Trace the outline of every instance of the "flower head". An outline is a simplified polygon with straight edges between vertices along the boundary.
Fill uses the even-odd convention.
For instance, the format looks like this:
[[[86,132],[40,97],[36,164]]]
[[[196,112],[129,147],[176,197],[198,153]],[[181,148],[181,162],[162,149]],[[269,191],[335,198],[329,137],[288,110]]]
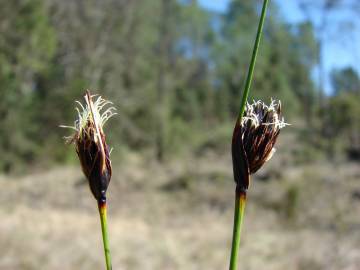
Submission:
[[[241,189],[248,190],[249,182],[250,175],[259,170],[264,163],[270,159],[275,151],[274,145],[281,129],[287,125],[281,115],[281,102],[279,101],[272,100],[269,106],[260,101],[255,101],[251,104],[247,103],[244,115],[236,124],[234,129],[232,141],[232,156],[233,162],[234,180]]]
[[[93,103],[93,95],[91,95],[89,91],[86,91],[84,98],[86,103],[84,107],[80,102],[76,101],[79,106],[76,109],[78,116],[74,123],[74,126],[61,126],[75,130],[75,132],[72,136],[66,137],[68,143],[74,143],[82,168],[83,172],[88,180],[92,194],[98,201],[102,201],[106,200],[106,191],[109,184],[112,172],[111,163],[109,153],[109,148],[106,143],[103,127],[107,120],[116,113],[114,112],[115,108],[110,106],[111,102],[104,99],[99,95]],[[103,109],[109,107],[105,110]]]

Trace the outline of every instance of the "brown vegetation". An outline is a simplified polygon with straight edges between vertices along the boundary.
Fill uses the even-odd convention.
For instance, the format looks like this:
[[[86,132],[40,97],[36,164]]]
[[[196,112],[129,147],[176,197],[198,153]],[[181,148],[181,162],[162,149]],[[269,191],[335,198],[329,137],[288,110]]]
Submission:
[[[233,185],[230,155],[208,152],[201,157],[169,161],[162,166],[135,153],[121,162],[114,162],[114,177],[109,189],[109,227],[112,238],[113,269],[227,269],[230,245],[233,208]],[[252,270],[265,269],[269,270],[296,269],[356,270],[360,264],[360,236],[357,232],[360,228],[359,215],[360,169],[358,165],[348,163],[335,166],[317,164],[299,167],[288,163],[287,152],[280,140],[280,150],[264,168],[262,174],[255,177],[250,190],[240,257],[242,269]],[[89,194],[88,186],[78,167],[60,167],[50,171],[37,173],[15,179],[1,176],[0,185],[8,187],[2,191],[0,213],[0,253],[0,269],[101,269],[104,263],[99,222],[95,202]]]

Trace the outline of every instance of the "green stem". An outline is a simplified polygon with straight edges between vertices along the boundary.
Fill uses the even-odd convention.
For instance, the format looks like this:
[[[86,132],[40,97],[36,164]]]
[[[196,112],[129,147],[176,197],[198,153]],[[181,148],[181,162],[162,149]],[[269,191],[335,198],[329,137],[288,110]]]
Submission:
[[[107,209],[106,200],[105,202],[99,201],[98,204],[99,211],[101,223],[102,235],[103,239],[104,251],[106,263],[106,270],[112,270],[111,259],[110,251],[108,234],[107,219]]]
[[[238,121],[241,121],[241,119],[244,113],[247,100],[250,88],[253,75],[258,49],[261,38],[264,23],[265,19],[266,11],[268,3],[269,0],[264,0],[259,23],[258,27],[255,41],[253,49],[252,56],[248,71],[247,76],[244,87],[243,94],[241,102],[240,109],[238,117]]]
[[[233,233],[231,254],[229,270],[237,270],[238,258],[238,254],[240,243],[241,230],[244,216],[246,201],[246,190],[239,189],[239,187],[236,188],[235,203],[234,218]],[[264,0],[263,3],[261,14],[254,45],[251,60],[248,71],[244,87],[243,92],[239,113],[237,121],[241,122],[241,119],[244,113],[247,100],[251,85],[255,64],[264,24],[266,12],[269,0]]]
[[[234,222],[233,230],[232,247],[231,252],[230,265],[229,270],[237,270],[238,256],[239,247],[240,243],[241,230],[243,221],[244,214],[246,202],[246,191],[237,189],[236,187],[235,200]]]

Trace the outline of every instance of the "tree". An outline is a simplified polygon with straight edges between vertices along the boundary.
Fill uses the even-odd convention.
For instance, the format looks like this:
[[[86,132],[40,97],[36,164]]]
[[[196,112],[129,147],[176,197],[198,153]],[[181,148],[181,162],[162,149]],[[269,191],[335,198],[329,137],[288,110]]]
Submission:
[[[356,11],[359,7],[359,4],[357,0],[351,0],[347,1],[341,0],[320,0],[316,1],[308,0],[298,0],[299,7],[303,12],[306,18],[314,27],[317,40],[317,64],[319,103],[321,108],[324,104],[325,95],[324,90],[326,72],[324,64],[324,54],[326,43],[336,42],[343,39],[343,37],[349,34],[349,31],[344,31],[344,25],[351,25],[354,19],[358,17]],[[353,13],[353,16],[344,15],[339,18],[339,16],[333,16],[334,14],[347,11]],[[352,30],[349,27],[348,30]]]
[[[37,132],[41,125],[35,120],[36,108],[36,104],[33,99],[38,88],[38,78],[45,75],[56,48],[56,39],[53,29],[49,24],[45,7],[43,1],[39,0],[30,1],[22,0],[15,0],[13,1],[2,1],[0,5],[0,31],[2,35],[0,43],[0,91],[2,95],[0,102],[0,117],[1,121],[0,130],[1,135],[0,140],[0,150],[3,154],[0,163],[0,169],[8,172],[16,169],[17,165],[16,160],[23,159],[30,163],[36,154],[37,148],[43,138],[37,137]]]
[[[336,69],[331,72],[331,79],[335,94],[341,94],[339,93],[344,92],[355,93],[360,94],[360,80],[359,76],[355,70],[351,67],[345,67],[347,68],[340,69]]]
[[[314,54],[312,29],[310,25],[302,25],[294,29],[282,21],[278,16],[276,5],[272,5],[271,14],[268,18],[259,55],[253,84],[253,95],[264,100],[274,97],[282,99],[287,115],[297,115],[301,112],[305,112],[305,119],[311,119],[312,104],[309,100],[313,97],[314,89],[309,72],[312,68],[314,63],[311,59]],[[217,67],[217,75],[219,79],[220,90],[225,96],[229,96],[231,112],[235,114],[238,110],[240,93],[250,57],[252,44],[254,40],[254,22],[258,17],[258,9],[259,1],[246,2],[242,1],[232,1],[229,10],[224,16],[221,32],[215,52],[215,56]],[[306,43],[302,40],[306,37]]]

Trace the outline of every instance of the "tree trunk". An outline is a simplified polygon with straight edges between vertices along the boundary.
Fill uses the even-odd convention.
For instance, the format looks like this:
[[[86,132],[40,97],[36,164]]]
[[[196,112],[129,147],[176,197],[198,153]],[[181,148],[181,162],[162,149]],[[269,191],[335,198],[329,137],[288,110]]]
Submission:
[[[158,102],[157,115],[156,144],[156,157],[158,161],[163,162],[165,153],[166,131],[166,127],[168,119],[168,103],[166,79],[166,70],[168,65],[169,57],[170,40],[169,31],[169,20],[171,0],[162,0],[161,5],[161,16],[159,28],[159,35],[158,58],[158,66],[157,89],[157,96]]]

